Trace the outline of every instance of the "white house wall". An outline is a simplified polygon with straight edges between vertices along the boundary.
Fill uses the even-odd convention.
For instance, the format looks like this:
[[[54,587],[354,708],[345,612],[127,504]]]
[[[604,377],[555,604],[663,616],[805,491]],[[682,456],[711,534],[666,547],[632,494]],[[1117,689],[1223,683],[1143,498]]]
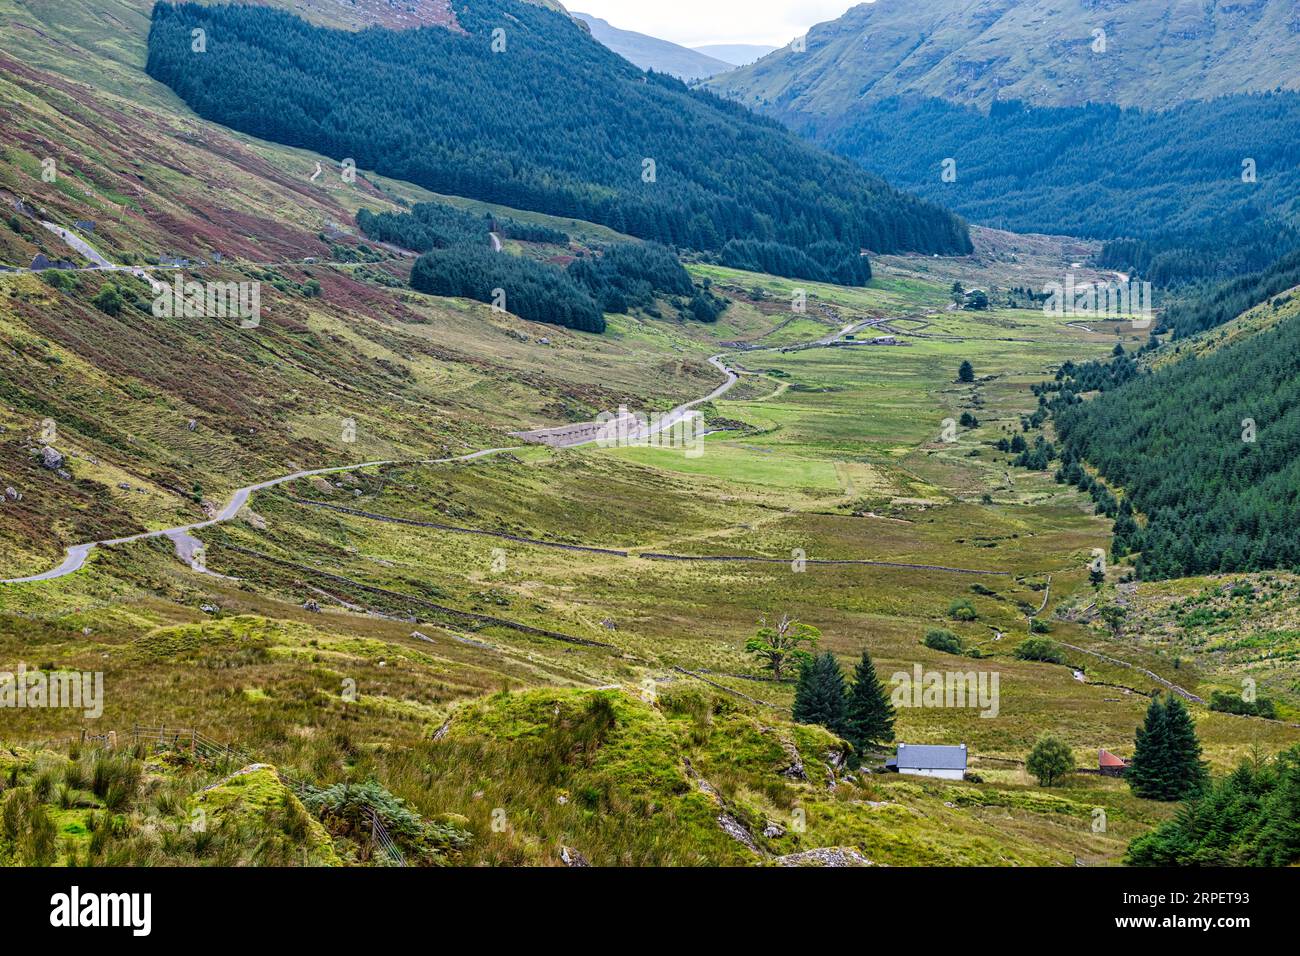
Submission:
[[[964,771],[957,769],[906,769],[900,768],[898,773],[934,777],[953,780],[962,780],[964,775]]]

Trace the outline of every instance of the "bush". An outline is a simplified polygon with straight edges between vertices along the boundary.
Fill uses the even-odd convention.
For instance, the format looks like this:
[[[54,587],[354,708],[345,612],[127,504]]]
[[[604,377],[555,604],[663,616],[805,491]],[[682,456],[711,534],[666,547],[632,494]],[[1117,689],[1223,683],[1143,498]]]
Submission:
[[[1037,661],[1058,664],[1066,664],[1064,652],[1055,642],[1044,638],[1028,638],[1017,645],[1014,651],[1014,655],[1017,659],[1029,661]]]
[[[964,653],[965,649],[961,638],[952,632],[945,629],[932,629],[926,633],[923,642],[926,647],[946,653],[959,655]]]
[[[962,598],[952,600],[949,606],[948,611],[949,616],[955,620],[964,621],[974,621],[979,617],[973,604],[968,599]]]
[[[1212,694],[1209,706],[1211,710],[1233,714],[1255,716],[1270,719],[1276,719],[1276,709],[1272,700],[1264,697],[1259,697],[1254,701],[1247,701],[1239,694],[1215,690]]]

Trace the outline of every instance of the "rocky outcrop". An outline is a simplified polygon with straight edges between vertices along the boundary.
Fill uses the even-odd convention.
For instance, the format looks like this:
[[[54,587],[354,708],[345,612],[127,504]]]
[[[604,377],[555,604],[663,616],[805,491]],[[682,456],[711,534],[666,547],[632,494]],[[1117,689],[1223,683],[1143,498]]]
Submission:
[[[824,847],[776,857],[773,862],[777,865],[788,867],[867,867],[876,865],[854,847]]]

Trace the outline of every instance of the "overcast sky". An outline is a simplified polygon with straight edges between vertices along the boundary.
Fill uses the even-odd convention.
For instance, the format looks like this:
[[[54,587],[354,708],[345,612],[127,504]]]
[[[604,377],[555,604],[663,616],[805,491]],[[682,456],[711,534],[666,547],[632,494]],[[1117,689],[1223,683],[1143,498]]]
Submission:
[[[615,27],[647,34],[687,46],[721,43],[747,43],[783,46],[815,24],[837,18],[861,0],[561,0],[570,11],[586,13],[605,20]]]

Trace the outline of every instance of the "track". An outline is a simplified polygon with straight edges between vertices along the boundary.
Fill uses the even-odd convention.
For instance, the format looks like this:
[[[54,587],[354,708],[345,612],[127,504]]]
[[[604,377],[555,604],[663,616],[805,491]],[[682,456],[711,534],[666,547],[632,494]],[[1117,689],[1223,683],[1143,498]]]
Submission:
[[[518,446],[487,449],[452,458],[372,461],[349,465],[299,471],[237,489],[223,509],[211,519],[170,528],[72,545],[67,548],[63,562],[51,570],[33,575],[0,580],[0,584],[20,584],[53,580],[67,576],[81,569],[94,549],[101,546],[111,546],[164,537],[171,539],[179,555],[186,548],[192,532],[234,519],[254,493],[306,477],[343,473],[376,466],[408,464],[441,464],[470,461],[517,449]],[[739,381],[740,373],[725,364],[722,353],[709,358],[708,362],[725,375],[724,381],[705,396],[680,405],[651,424],[634,423],[624,436],[631,439],[644,438],[671,428],[684,419],[693,408],[721,397]],[[524,441],[559,447],[574,447],[597,441],[608,427],[608,423],[586,422],[552,428],[510,433]],[[809,343],[807,347],[824,347],[834,343],[856,327],[849,326],[834,335]],[[97,269],[124,270],[129,268],[113,265],[96,252]],[[87,249],[91,248],[73,234],[53,224],[45,225],[66,239],[75,238]],[[659,560],[718,560],[681,556],[662,556]],[[737,561],[779,560],[775,559],[736,558]],[[964,573],[987,573],[960,569],[946,569]],[[892,565],[921,568],[925,566]]]

